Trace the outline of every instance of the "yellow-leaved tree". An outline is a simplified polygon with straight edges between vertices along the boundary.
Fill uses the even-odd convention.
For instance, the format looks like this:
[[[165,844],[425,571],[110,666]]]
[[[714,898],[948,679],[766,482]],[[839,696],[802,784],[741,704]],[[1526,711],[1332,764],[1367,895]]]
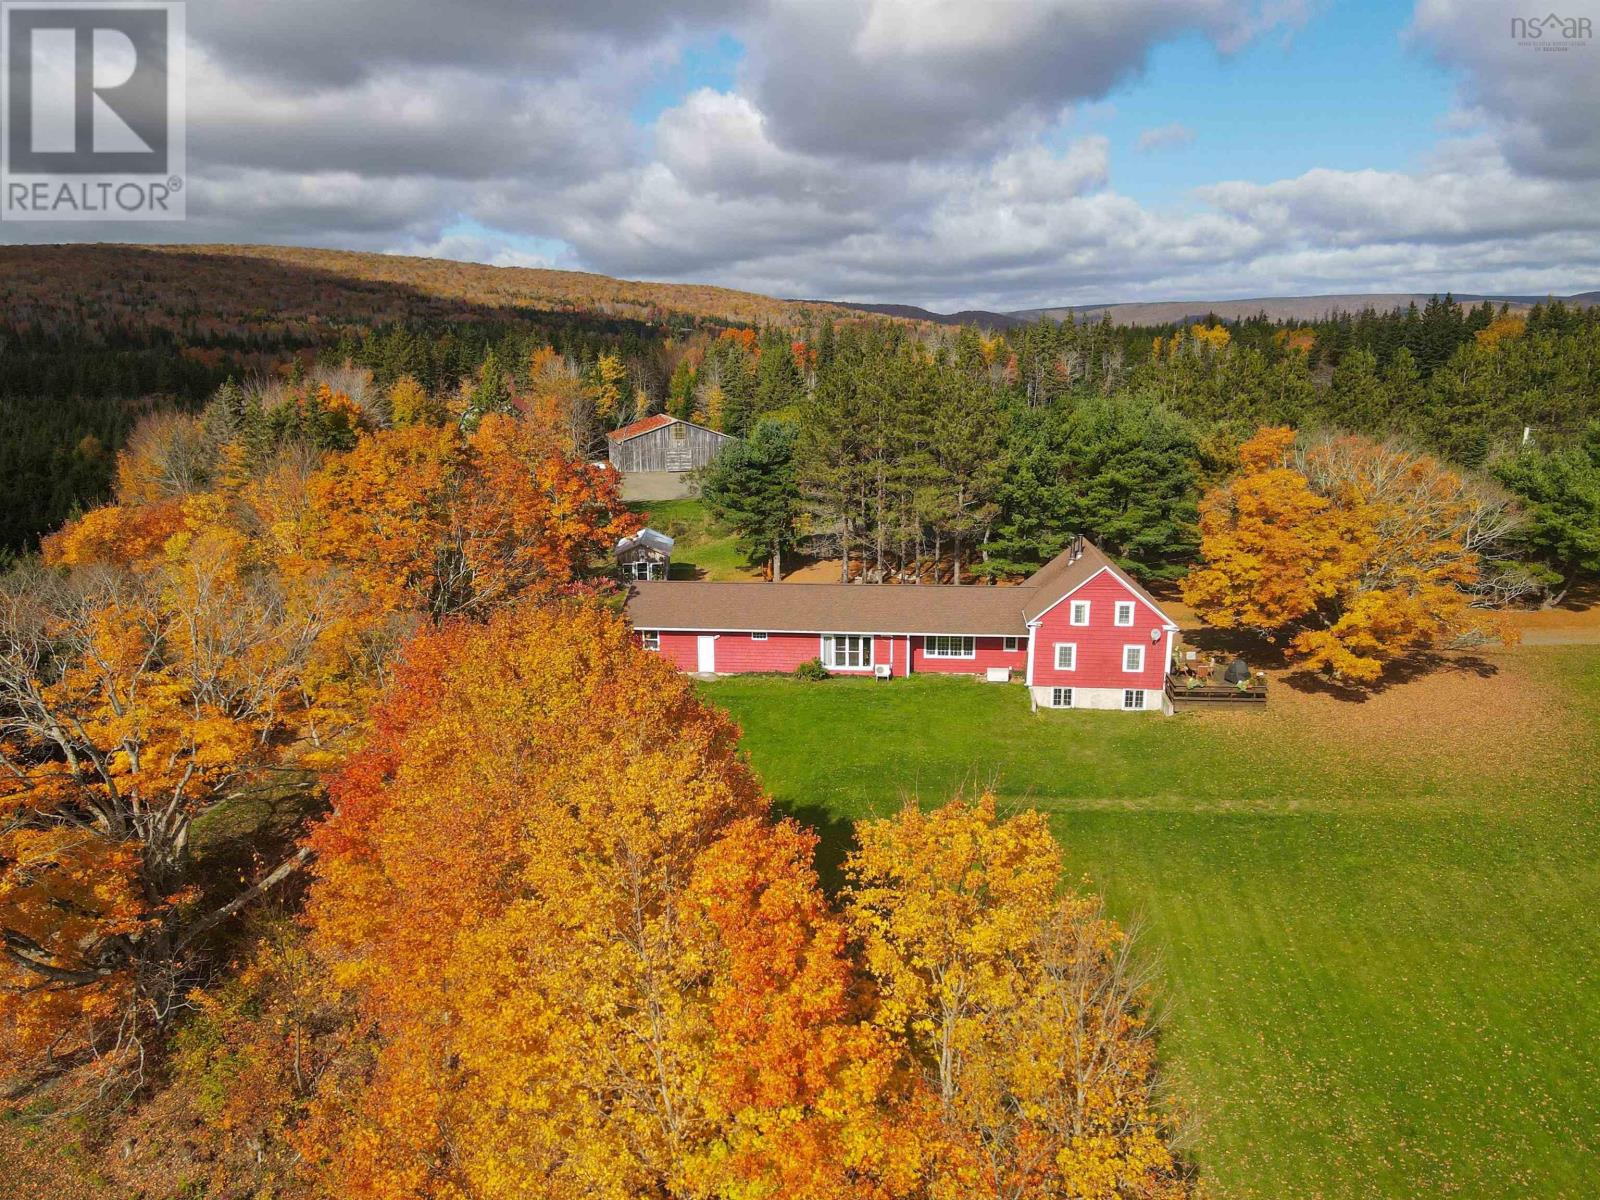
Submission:
[[[917,1143],[880,1115],[898,1076],[891,1037],[866,1019],[840,921],[828,910],[810,863],[815,837],[790,823],[774,823],[754,779],[735,754],[736,728],[662,659],[638,649],[624,624],[593,607],[557,603],[506,610],[480,629],[451,624],[417,638],[396,689],[377,714],[373,741],[334,782],[335,813],[312,838],[320,853],[309,915],[315,944],[370,1031],[372,1067],[359,1083],[321,1095],[301,1143],[324,1189],[345,1197],[525,1197],[533,1183],[544,1197],[881,1196],[915,1177]]]
[[[929,1197],[1083,1198],[1178,1197],[1185,1193],[1153,1101],[1156,1056],[1146,1013],[1146,982],[1125,933],[1105,916],[1096,900],[1060,889],[1060,853],[1041,813],[1028,812],[1002,820],[987,795],[975,802],[957,799],[929,813],[909,804],[895,816],[857,824],[860,847],[847,861],[846,915],[881,994],[875,1020],[903,1042],[938,1115],[926,1152],[925,1187]]]
[[[1288,654],[1306,669],[1320,669],[1361,684],[1379,681],[1386,664],[1423,649],[1490,635],[1513,640],[1516,632],[1487,608],[1514,598],[1533,583],[1503,559],[1521,518],[1507,493],[1493,484],[1451,469],[1429,455],[1355,435],[1335,434],[1299,442],[1287,427],[1265,427],[1239,449],[1239,474],[1206,495],[1200,505],[1201,561],[1183,581],[1183,596],[1210,624],[1251,629],[1285,640]]]

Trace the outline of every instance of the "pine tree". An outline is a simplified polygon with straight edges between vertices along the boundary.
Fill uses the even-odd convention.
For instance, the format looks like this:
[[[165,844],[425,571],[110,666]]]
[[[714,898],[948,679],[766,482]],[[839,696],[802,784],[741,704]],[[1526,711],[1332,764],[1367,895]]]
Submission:
[[[772,582],[781,582],[784,556],[794,551],[798,538],[798,523],[802,506],[795,459],[796,432],[789,422],[770,418],[759,421],[749,438],[725,449],[708,467],[700,492],[712,514],[737,532],[741,552],[753,560],[769,562]]]

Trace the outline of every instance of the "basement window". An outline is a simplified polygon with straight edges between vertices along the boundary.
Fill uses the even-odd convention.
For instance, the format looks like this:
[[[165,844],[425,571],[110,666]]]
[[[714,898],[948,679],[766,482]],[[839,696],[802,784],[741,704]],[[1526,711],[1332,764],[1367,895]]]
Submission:
[[[1129,710],[1143,710],[1145,706],[1145,691],[1138,689],[1126,689],[1123,695],[1123,708]]]
[[[1069,687],[1054,687],[1052,691],[1052,707],[1059,708],[1071,708],[1073,699],[1073,689]]]

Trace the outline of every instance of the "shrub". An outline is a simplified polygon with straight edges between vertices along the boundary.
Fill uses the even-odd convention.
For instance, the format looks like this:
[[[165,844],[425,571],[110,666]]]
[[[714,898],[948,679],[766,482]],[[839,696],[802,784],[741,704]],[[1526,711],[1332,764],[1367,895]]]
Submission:
[[[814,682],[829,679],[830,674],[819,658],[814,658],[798,665],[793,672],[794,677],[801,680]]]

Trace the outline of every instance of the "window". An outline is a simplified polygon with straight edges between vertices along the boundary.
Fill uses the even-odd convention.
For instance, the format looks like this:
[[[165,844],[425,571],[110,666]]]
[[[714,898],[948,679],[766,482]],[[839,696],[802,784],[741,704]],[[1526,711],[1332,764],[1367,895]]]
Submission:
[[[640,630],[640,634],[642,647],[649,651],[660,651],[660,632],[653,630]]]
[[[1117,602],[1115,606],[1115,625],[1128,628],[1134,624],[1135,612],[1135,606],[1133,602]]]
[[[1135,644],[1123,646],[1123,672],[1135,673],[1143,670],[1145,649],[1142,645]]]
[[[764,641],[768,640],[768,633],[764,632],[752,632],[750,636],[752,641]]]
[[[1057,687],[1052,689],[1052,706],[1056,708],[1072,708],[1073,689],[1069,687]]]
[[[872,637],[868,635],[824,635],[822,639],[822,658],[824,665],[832,669],[870,669],[872,665]]]
[[[1123,708],[1129,710],[1142,710],[1145,706],[1145,691],[1137,689],[1126,689],[1123,696]]]
[[[958,658],[975,658],[975,637],[937,635],[924,637],[924,652],[926,657],[943,659]]]
[[[682,442],[687,440],[687,426],[681,423],[676,423],[671,426],[671,440],[675,442]]]
[[[1008,636],[1003,639],[1003,650],[1007,652],[1016,652],[1019,648],[1020,638],[1016,636]]]
[[[647,560],[637,560],[624,564],[622,569],[624,577],[638,581],[659,580],[665,578],[665,564]]]
[[[1070,606],[1070,624],[1074,626],[1088,626],[1090,622],[1090,615],[1091,607],[1089,601],[1071,601]]]
[[[1076,643],[1057,643],[1055,647],[1055,669],[1065,671],[1075,670],[1076,662]]]

